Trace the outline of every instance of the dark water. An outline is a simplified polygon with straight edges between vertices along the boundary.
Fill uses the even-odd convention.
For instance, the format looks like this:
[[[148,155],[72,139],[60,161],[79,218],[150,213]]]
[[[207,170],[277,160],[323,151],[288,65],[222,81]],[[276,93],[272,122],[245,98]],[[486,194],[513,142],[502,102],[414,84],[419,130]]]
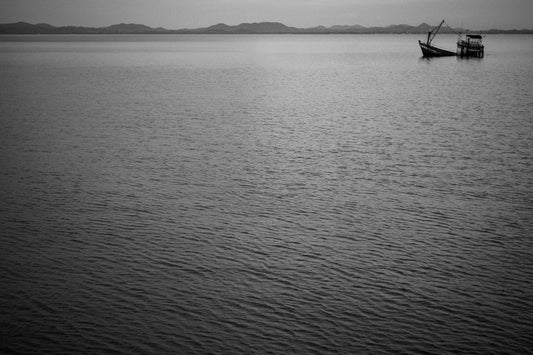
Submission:
[[[533,349],[533,36],[486,36],[486,58],[466,60],[451,58],[421,60],[416,36],[101,36],[0,37],[0,282],[0,349],[7,353],[278,354],[301,353],[404,353],[525,354]]]

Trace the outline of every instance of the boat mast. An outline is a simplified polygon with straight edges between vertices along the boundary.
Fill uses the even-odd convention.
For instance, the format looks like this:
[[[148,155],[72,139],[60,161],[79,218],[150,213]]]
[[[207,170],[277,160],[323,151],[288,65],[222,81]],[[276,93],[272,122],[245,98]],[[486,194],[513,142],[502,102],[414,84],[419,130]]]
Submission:
[[[427,45],[431,45],[431,43],[434,38],[442,26],[444,24],[445,20],[442,20],[442,21],[437,27],[430,31],[428,33]]]

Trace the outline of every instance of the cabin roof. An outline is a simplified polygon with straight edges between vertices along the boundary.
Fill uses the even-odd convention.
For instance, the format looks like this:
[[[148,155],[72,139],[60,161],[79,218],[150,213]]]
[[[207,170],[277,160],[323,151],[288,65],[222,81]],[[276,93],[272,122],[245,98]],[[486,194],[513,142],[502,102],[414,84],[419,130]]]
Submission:
[[[481,39],[482,37],[481,35],[477,34],[471,34],[473,35],[468,35],[466,36],[474,39]]]

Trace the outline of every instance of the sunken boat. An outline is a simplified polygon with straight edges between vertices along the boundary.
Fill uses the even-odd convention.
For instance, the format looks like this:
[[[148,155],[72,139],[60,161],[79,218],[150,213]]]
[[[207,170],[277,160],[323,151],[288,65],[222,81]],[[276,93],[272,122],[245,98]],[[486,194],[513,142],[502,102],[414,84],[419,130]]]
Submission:
[[[429,31],[426,42],[418,41],[424,57],[435,57],[452,56],[456,56],[456,52],[451,51],[436,47],[431,44],[433,40],[445,22],[444,19],[438,26]]]

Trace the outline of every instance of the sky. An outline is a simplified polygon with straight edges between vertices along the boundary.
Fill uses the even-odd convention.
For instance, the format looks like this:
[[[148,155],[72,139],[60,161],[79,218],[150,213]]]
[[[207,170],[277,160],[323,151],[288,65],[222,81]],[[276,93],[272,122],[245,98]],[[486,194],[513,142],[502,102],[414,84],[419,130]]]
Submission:
[[[436,26],[443,18],[451,27],[462,27],[473,29],[514,29],[533,28],[533,0],[0,0],[0,23],[8,23],[22,21],[32,23],[48,23],[56,26],[73,25],[99,27],[120,23],[139,23],[154,27],[164,27],[168,29],[193,28],[204,27],[219,23],[234,25],[244,22],[259,22],[266,21],[281,22],[289,26],[302,27],[341,25],[386,26],[393,24],[417,25],[423,22]]]

